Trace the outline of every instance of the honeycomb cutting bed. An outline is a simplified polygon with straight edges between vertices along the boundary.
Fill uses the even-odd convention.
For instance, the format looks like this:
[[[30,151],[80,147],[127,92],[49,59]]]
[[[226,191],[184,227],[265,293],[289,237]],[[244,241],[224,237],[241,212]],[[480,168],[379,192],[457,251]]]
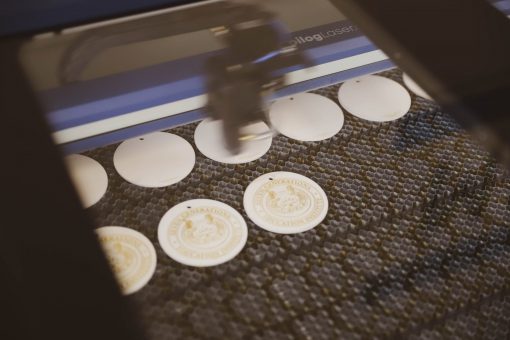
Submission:
[[[348,339],[400,337],[422,339],[456,338],[461,339],[504,339],[510,337],[510,175],[450,117],[429,101],[414,96],[411,112],[400,120],[383,124],[363,121],[347,114],[344,129],[332,139],[315,143],[302,143],[280,136],[275,138],[270,152],[257,161],[242,165],[225,165],[207,159],[196,149],[197,161],[194,171],[182,182],[163,189],[145,189],[127,183],[115,171],[112,160],[116,145],[86,153],[105,165],[109,178],[109,189],[105,196],[91,211],[97,226],[118,225],[141,231],[155,244],[158,257],[156,273],[147,286],[128,298],[134,305],[141,323],[150,339]],[[248,224],[249,234],[246,248],[233,260],[217,267],[197,268],[183,266],[167,257],[157,242],[157,226],[165,211],[182,201],[196,198],[208,198],[225,202],[241,212]],[[327,193],[330,205],[326,220],[313,230],[298,235],[276,235],[258,228],[246,216],[242,204],[244,190],[251,181],[263,174],[271,171],[290,171],[302,174],[316,181]],[[193,134],[196,123],[170,130],[193,144]],[[315,92],[335,100],[339,84]],[[402,83],[400,70],[392,70],[381,74]]]

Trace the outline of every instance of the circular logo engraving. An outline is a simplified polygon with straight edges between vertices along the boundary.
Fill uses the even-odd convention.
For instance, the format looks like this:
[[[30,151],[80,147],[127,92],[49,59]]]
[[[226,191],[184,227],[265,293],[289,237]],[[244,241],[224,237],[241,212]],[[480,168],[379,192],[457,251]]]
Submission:
[[[275,172],[261,176],[251,183],[245,191],[244,200],[244,207],[251,220],[261,228],[277,233],[288,234],[303,232],[311,229],[318,225],[326,216],[328,208],[327,196],[320,186],[308,178],[298,174],[287,172]]]
[[[231,207],[223,203],[205,199],[198,199],[184,202],[177,205],[168,211],[163,217],[159,225],[158,232],[159,241],[165,253],[173,259],[185,265],[201,267],[217,265],[228,261],[235,257],[243,248],[247,240],[247,226],[241,215]]]
[[[156,268],[156,253],[153,245],[144,235],[134,230],[122,227],[104,227],[96,230],[101,245],[112,269],[124,294],[130,294],[135,292],[142,288],[151,278]]]

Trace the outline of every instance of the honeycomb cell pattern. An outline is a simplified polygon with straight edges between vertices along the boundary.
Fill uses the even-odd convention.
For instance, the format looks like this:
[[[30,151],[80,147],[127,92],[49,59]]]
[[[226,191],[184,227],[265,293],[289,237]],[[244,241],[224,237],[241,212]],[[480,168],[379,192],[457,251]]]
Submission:
[[[90,210],[98,226],[115,225],[130,227],[144,233],[156,246],[158,258],[156,273],[150,283],[139,292],[127,298],[136,307],[140,322],[151,339],[361,339],[369,338],[456,339],[504,339],[510,336],[510,175],[470,135],[436,105],[414,95],[410,114],[394,122],[376,123],[364,121],[347,114],[344,127],[334,138],[321,142],[304,143],[277,136],[269,153],[255,162],[238,165],[225,165],[207,159],[196,149],[197,162],[194,170],[184,181],[166,188],[154,189],[141,188],[126,182],[115,172],[112,160],[116,145],[86,153],[106,167],[110,185],[105,197]],[[157,227],[160,219],[169,208],[183,201],[197,198],[208,198],[225,202],[243,214],[249,226],[248,242],[244,250],[231,262],[211,268],[196,268],[180,265],[166,256],[157,242]],[[246,216],[242,204],[244,189],[258,176],[273,171],[290,171],[302,174],[317,182],[327,193],[331,205],[326,219],[312,231],[296,235],[276,235],[258,228]],[[195,123],[170,130],[193,144]],[[336,101],[338,85],[314,91]],[[380,74],[402,83],[402,73],[397,69]]]

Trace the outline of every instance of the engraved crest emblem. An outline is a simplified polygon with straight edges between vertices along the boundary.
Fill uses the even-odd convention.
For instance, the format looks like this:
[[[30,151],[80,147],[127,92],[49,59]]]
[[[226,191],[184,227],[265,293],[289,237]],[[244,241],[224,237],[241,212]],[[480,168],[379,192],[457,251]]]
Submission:
[[[294,214],[302,212],[310,205],[310,199],[309,195],[301,189],[293,185],[289,184],[278,188],[278,187],[268,191],[267,203],[264,205],[271,213],[283,215]]]
[[[251,183],[245,191],[244,200],[244,207],[251,220],[260,227],[269,231],[285,234],[289,234],[301,232],[314,228],[323,220],[327,213],[328,207],[328,202],[326,194],[318,184],[304,176],[288,172],[274,172],[260,177]]]
[[[235,210],[226,204],[216,201],[204,199],[198,199],[181,203],[172,208],[163,216],[158,228],[158,237],[161,245],[166,254],[176,261],[187,265],[203,267],[221,264],[235,257],[243,248],[247,239],[247,226],[241,215]]]
[[[228,233],[228,228],[226,224],[222,219],[215,217],[211,214],[204,214],[206,215],[201,215],[195,218],[186,219],[184,223],[185,225],[183,234],[183,238],[185,242],[191,245],[206,246],[213,246],[224,240]]]
[[[115,241],[110,243],[106,242],[104,247],[106,254],[107,259],[114,272],[122,276],[128,276],[130,271],[136,270],[136,266],[137,262],[136,254],[133,250],[128,247],[124,246],[121,242]]]
[[[131,294],[142,288],[150,279],[155,271],[157,259],[154,247],[150,241],[142,234],[134,230],[122,227],[104,227],[96,230],[100,242],[112,270],[113,271],[124,294]]]

